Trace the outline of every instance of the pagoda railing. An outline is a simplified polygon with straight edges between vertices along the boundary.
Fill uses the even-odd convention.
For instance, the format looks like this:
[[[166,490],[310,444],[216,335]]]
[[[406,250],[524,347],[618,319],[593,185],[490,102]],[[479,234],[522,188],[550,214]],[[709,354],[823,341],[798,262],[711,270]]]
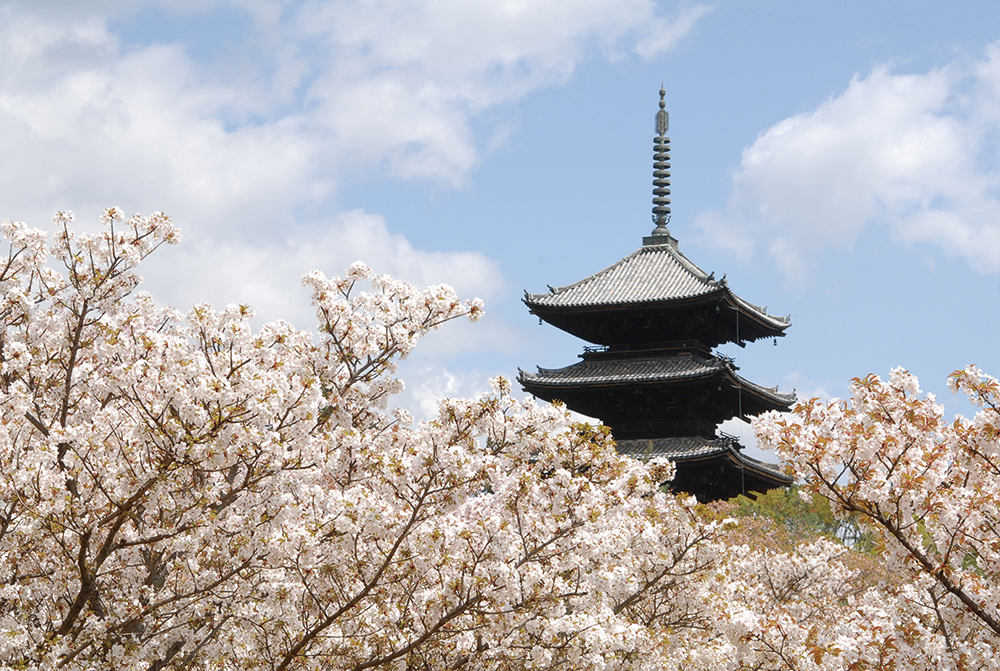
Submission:
[[[627,345],[591,345],[585,346],[580,358],[587,358],[594,355],[623,356],[629,357],[647,355],[670,355],[684,353],[697,353],[709,358],[713,356],[710,350],[704,344],[694,340],[684,340],[686,341],[652,342],[638,343]]]

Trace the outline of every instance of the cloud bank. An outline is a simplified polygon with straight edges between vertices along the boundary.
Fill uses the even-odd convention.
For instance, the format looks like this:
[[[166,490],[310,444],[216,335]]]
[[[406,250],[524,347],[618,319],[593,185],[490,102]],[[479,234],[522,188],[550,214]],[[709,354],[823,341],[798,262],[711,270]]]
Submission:
[[[922,74],[899,74],[882,65],[864,77],[856,76],[843,92],[810,112],[790,117],[765,130],[743,153],[725,209],[701,214],[697,224],[707,238],[743,257],[766,253],[793,283],[809,280],[809,267],[825,249],[849,250],[867,226],[886,226],[896,241],[908,246],[930,245],[984,273],[1000,272],[1000,176],[996,171],[1000,133],[1000,44],[993,44],[981,60],[954,64]]]
[[[195,302],[250,304],[262,319],[284,318],[306,328],[314,319],[298,279],[313,267],[335,275],[356,260],[417,285],[449,283],[466,297],[497,298],[510,290],[497,261],[478,251],[420,250],[370,205],[366,211],[345,209],[338,201],[346,183],[404,180],[446,190],[466,188],[476,167],[511,131],[505,110],[539,90],[564,82],[588,58],[655,57],[672,48],[708,10],[694,5],[668,16],[654,0],[545,0],[540,2],[445,0],[231,0],[96,0],[84,3],[14,0],[0,6],[0,217],[46,227],[54,210],[75,210],[79,226],[95,225],[101,209],[116,204],[128,213],[166,211],[184,231],[185,244],[152,257],[144,269],[148,289],[161,300],[183,309]],[[474,338],[458,326],[434,338],[419,355],[447,359],[468,350],[504,350],[513,338],[509,326],[490,317],[489,309]],[[450,391],[451,386],[419,385],[423,396]]]
[[[355,250],[372,266],[418,283],[441,269],[458,269],[474,291],[490,294],[503,286],[496,265],[480,254],[419,252],[389,232],[390,225],[378,216],[340,211],[337,194],[345,181],[361,178],[416,180],[451,188],[463,188],[490,145],[507,132],[501,120],[495,128],[475,129],[484,111],[521,101],[532,92],[565,81],[582,61],[600,52],[613,59],[629,52],[651,57],[670,49],[707,10],[697,5],[667,17],[652,0],[574,0],[469,2],[465,0],[288,2],[276,0],[217,2],[111,0],[90,3],[8,2],[0,10],[0,156],[0,196],[4,216],[43,226],[55,209],[75,209],[85,222],[112,203],[129,212],[167,211],[186,232],[179,263],[213,287],[254,285],[259,297],[286,291],[261,274],[247,279],[251,268],[296,266],[296,277],[316,263],[335,273]],[[182,303],[183,282],[167,286]]]

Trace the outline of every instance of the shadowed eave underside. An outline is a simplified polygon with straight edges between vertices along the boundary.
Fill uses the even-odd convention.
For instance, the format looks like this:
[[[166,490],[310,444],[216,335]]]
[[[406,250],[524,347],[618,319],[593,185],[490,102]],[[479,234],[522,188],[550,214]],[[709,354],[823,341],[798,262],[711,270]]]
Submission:
[[[740,389],[757,397],[760,401],[776,410],[786,410],[796,401],[796,395],[778,392],[777,388],[768,388],[749,381],[736,374],[732,366],[723,358],[705,359],[695,354],[663,357],[606,359],[602,360],[587,360],[559,369],[547,369],[539,367],[537,374],[520,370],[518,380],[528,392],[544,398],[552,395],[560,389],[576,388],[585,389],[601,386],[665,385],[718,378],[732,389]]]

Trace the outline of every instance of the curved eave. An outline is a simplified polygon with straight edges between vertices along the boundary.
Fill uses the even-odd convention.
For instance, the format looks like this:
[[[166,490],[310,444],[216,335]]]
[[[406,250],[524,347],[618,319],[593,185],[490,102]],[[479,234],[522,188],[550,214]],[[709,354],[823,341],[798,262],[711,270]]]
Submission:
[[[764,387],[738,376],[731,366],[721,360],[702,362],[690,359],[678,361],[677,357],[664,360],[612,360],[596,363],[585,361],[560,369],[545,369],[538,366],[538,373],[534,374],[519,370],[518,381],[526,391],[542,398],[555,398],[559,392],[584,391],[598,387],[674,386],[694,382],[714,381],[725,382],[730,391],[742,390],[750,393],[760,401],[776,410],[787,410],[796,400],[795,394],[784,394],[773,388]]]
[[[728,375],[731,380],[735,381],[737,385],[742,385],[742,389],[749,389],[755,392],[759,396],[770,399],[774,403],[782,407],[775,409],[787,410],[796,402],[797,398],[795,393],[782,393],[777,390],[777,387],[765,387],[752,382],[730,371]]]
[[[567,305],[561,305],[539,300],[533,300],[540,295],[525,292],[525,296],[522,300],[532,313],[541,316],[545,313],[566,313],[604,311],[615,311],[641,309],[669,309],[673,308],[717,303],[721,300],[734,304],[733,300],[727,300],[730,293],[727,287],[719,285],[703,292],[687,295],[674,296],[667,298],[657,297],[638,300],[624,300],[580,303]]]
[[[698,291],[666,296],[646,293],[636,298],[617,293],[606,300],[597,300],[594,295],[584,300],[559,302],[548,300],[559,294],[526,294],[523,300],[530,313],[557,328],[592,343],[602,345],[624,345],[645,341],[702,340],[710,347],[726,342],[744,343],[768,338],[783,337],[791,318],[771,315],[765,309],[748,302],[734,293],[724,281],[707,280],[699,283]]]
[[[785,331],[791,324],[790,316],[781,317],[770,314],[766,312],[766,307],[762,308],[746,301],[734,293],[727,285],[725,291],[730,304],[735,309],[740,310],[741,317],[749,317],[759,323],[762,328],[775,330],[773,336],[783,336]],[[773,337],[769,335],[764,337]]]
[[[720,437],[710,441],[696,437],[677,437],[679,438],[637,439],[616,441],[619,453],[645,461],[655,458],[665,458],[680,464],[693,464],[717,459],[722,457],[762,478],[772,480],[776,486],[788,486],[794,482],[794,478],[786,473],[779,464],[768,463],[751,458],[742,453],[743,447],[734,438]]]
[[[686,304],[717,300],[720,294],[724,294],[729,305],[779,332],[788,327],[789,319],[767,314],[766,310],[740,298],[731,291],[724,277],[718,280],[711,274],[706,273],[681,253],[674,244],[644,246],[608,267],[580,281],[560,287],[551,287],[548,293],[525,293],[524,302],[534,312],[544,319],[543,312],[552,311],[646,307],[651,305],[667,307],[674,304]]]
[[[537,368],[538,373],[531,373],[519,369],[518,379],[522,384],[529,383],[539,387],[562,388],[668,383],[709,378],[716,376],[725,370],[723,364],[717,360],[703,360],[693,357],[674,356],[670,357],[639,359],[608,359],[597,361],[585,360],[569,366],[557,369]]]
[[[727,286],[726,291],[728,302],[732,309],[739,312],[740,320],[750,319],[763,334],[761,338],[782,337],[791,324],[790,316],[781,317],[767,313],[766,308],[762,308],[746,301],[734,293]]]
[[[747,456],[737,451],[731,451],[729,454],[730,458],[743,467],[755,473],[758,477],[771,479],[777,486],[791,486],[794,482],[794,477],[781,470],[779,465],[760,461]]]
[[[739,297],[724,283],[711,290],[700,294],[665,299],[623,302],[612,302],[570,305],[551,305],[534,299],[537,295],[527,294],[522,300],[532,314],[553,326],[589,341],[602,344],[602,339],[589,332],[589,328],[574,328],[573,321],[587,319],[599,314],[623,316],[640,312],[650,315],[667,315],[673,312],[703,308],[710,312],[714,305],[725,309],[714,318],[721,327],[733,332],[733,340],[749,341],[784,336],[784,332],[791,324],[790,317],[780,317],[769,314],[763,309]],[[737,329],[737,319],[741,323]]]

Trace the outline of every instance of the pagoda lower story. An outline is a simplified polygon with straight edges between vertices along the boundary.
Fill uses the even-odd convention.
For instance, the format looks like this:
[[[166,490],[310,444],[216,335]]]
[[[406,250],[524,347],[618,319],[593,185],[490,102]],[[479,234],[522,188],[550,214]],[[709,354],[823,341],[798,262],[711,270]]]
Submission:
[[[560,401],[573,411],[599,419],[610,428],[620,452],[644,460],[663,456],[677,464],[673,489],[695,495],[700,501],[718,500],[789,485],[793,480],[778,467],[745,456],[737,439],[718,432],[718,425],[736,416],[744,420],[770,410],[788,410],[796,396],[753,383],[739,376],[731,359],[711,352],[719,343],[734,342],[741,346],[758,339],[783,337],[790,322],[738,297],[723,279],[705,273],[682,254],[666,226],[669,219],[669,143],[662,89],[654,150],[654,220],[658,224],[639,250],[585,280],[540,294],[526,294],[524,301],[533,315],[590,343],[576,364],[557,369],[538,368],[537,373],[521,372],[518,378],[524,390],[545,401]]]
[[[654,458],[666,458],[676,463],[676,474],[671,485],[674,490],[694,495],[701,502],[730,499],[738,495],[752,496],[776,488],[789,486],[794,481],[776,465],[765,463],[742,454],[743,447],[735,437],[723,434],[711,440],[695,437],[678,437],[644,440],[640,439],[617,441],[618,452],[644,461]]]
[[[675,462],[677,469],[673,488],[696,496],[701,501],[719,500],[789,485],[792,480],[777,467],[745,456],[737,439],[717,432],[717,425],[741,413],[743,419],[772,409],[786,409],[794,397],[752,383],[739,376],[731,361],[694,344],[653,349],[633,350],[620,347],[585,351],[581,362],[561,369],[538,369],[537,373],[520,372],[519,380],[525,390],[546,401],[560,401],[576,412],[599,419],[611,429],[620,453],[642,459],[667,458]]]

